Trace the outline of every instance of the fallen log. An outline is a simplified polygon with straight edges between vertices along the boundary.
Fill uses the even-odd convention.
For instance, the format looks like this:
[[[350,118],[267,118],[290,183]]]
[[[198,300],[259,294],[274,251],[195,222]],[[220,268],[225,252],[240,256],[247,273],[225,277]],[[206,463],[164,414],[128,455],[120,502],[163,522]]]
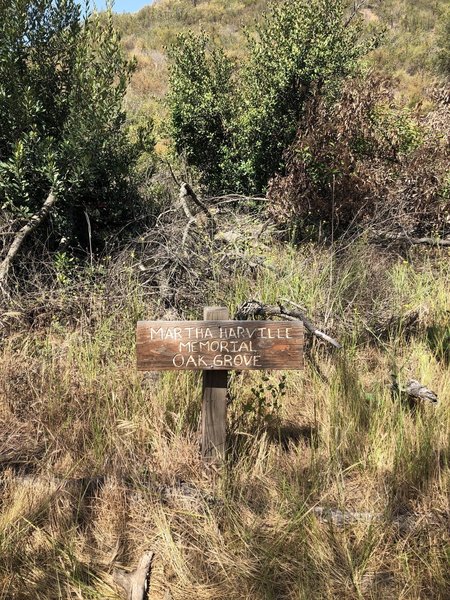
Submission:
[[[401,535],[407,535],[423,526],[424,523],[436,528],[442,528],[442,521],[448,521],[448,514],[437,511],[430,511],[423,513],[408,512],[400,515],[394,516],[380,512],[373,512],[349,510],[322,506],[314,506],[310,511],[320,522],[340,528],[352,527],[362,523],[367,525],[384,523],[395,527]]]
[[[312,509],[312,513],[320,520],[327,523],[331,523],[339,527],[343,527],[348,525],[352,525],[358,523],[369,523],[373,521],[379,521],[383,518],[381,513],[362,512],[346,510],[342,510],[334,508],[329,508],[321,506],[317,506]]]
[[[405,240],[414,245],[426,245],[442,247],[450,247],[450,239],[444,239],[427,237],[417,238],[405,238]]]
[[[426,245],[434,247],[450,247],[450,239],[446,239],[429,237],[413,237],[402,235],[384,235],[386,236],[376,237],[373,241],[376,243],[384,244],[395,243],[401,243],[413,245]]]

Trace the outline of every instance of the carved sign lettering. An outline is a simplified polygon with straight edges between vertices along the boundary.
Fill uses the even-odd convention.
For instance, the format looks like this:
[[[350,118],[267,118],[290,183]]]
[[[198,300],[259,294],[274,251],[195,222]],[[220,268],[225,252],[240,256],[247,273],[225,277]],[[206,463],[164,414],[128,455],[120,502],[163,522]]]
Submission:
[[[137,365],[139,370],[147,371],[160,370],[220,370],[303,369],[303,326],[302,322],[244,321],[188,321],[182,322],[142,321],[137,324]]]

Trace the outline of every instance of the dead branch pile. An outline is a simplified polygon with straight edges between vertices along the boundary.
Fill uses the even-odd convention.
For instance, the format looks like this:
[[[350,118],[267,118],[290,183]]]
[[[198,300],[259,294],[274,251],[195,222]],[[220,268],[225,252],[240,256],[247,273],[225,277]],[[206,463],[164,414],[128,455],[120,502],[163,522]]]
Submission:
[[[259,269],[277,270],[267,260],[273,227],[259,216],[258,208],[264,199],[231,195],[202,200],[187,183],[183,183],[165,211],[160,214],[155,224],[121,249],[117,255],[96,257],[91,279],[84,269],[72,269],[67,275],[57,267],[51,255],[42,246],[39,251],[26,253],[23,258],[9,274],[9,290],[12,294],[0,311],[0,338],[24,326],[36,328],[44,327],[56,319],[68,324],[86,323],[90,326],[102,317],[102,306],[117,314],[130,305],[130,299],[135,293],[163,315],[172,310],[174,318],[186,310],[206,303],[208,298],[219,297],[226,288],[225,281],[236,273],[252,278]],[[98,303],[94,297],[97,292],[99,297]]]
[[[276,269],[266,262],[265,255],[269,249],[270,231],[267,223],[258,220],[251,211],[242,211],[242,199],[232,196],[209,199],[208,203],[201,200],[187,183],[182,183],[177,201],[157,219],[156,226],[142,235],[125,249],[115,267],[119,279],[124,266],[129,260],[130,255],[134,257],[132,269],[139,274],[140,287],[152,301],[158,303],[163,311],[171,310],[179,313],[189,307],[203,305],[212,297],[231,275],[237,272],[251,277],[258,268]],[[240,201],[240,211],[236,212],[234,204]]]

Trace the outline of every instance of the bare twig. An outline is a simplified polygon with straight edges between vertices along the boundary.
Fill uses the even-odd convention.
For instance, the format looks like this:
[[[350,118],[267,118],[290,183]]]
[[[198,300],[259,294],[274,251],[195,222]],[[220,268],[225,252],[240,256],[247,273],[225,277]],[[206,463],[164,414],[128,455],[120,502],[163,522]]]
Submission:
[[[298,320],[302,321],[306,329],[313,335],[329,343],[336,348],[341,349],[341,344],[331,337],[318,329],[315,326],[301,310],[289,310],[281,305],[276,306],[270,305],[266,305],[258,301],[253,300],[244,303],[236,310],[235,319],[245,319],[251,316],[259,316],[268,317],[272,316],[281,317],[285,319],[294,321]]]
[[[208,201],[213,203],[222,205],[236,202],[240,201],[257,202],[267,202],[271,201],[266,197],[254,196],[247,196],[247,195],[232,193],[234,194],[224,194],[226,195],[208,197]]]
[[[90,255],[90,263],[91,269],[93,266],[93,257],[92,236],[92,230],[90,218],[88,213],[85,209],[84,214],[86,219],[88,230],[89,247]]]
[[[351,22],[355,17],[358,13],[361,8],[367,3],[367,0],[360,0],[360,2],[355,2],[354,5],[352,12],[346,21],[344,25],[345,28],[349,26]]]
[[[299,310],[295,311],[286,311],[280,304],[280,308],[285,311],[285,313],[295,317],[303,321],[305,328],[312,334],[340,349],[342,346],[335,340],[326,334],[316,328],[310,320],[305,316],[303,309],[299,305],[295,303],[290,300],[284,299],[283,301],[289,303],[294,306]]]
[[[182,183],[180,190],[180,199],[182,202],[184,208],[185,204],[187,207],[187,198],[189,198],[198,206],[208,219],[209,225],[209,233],[212,240],[217,230],[217,225],[213,215],[208,208],[198,197],[193,190],[191,186],[187,183]]]
[[[189,220],[190,221],[195,221],[195,219],[192,214],[188,205],[187,200],[187,199],[190,195],[187,189],[187,184],[182,184],[180,188],[180,193],[179,195],[180,203],[186,216]]]
[[[180,187],[181,185],[179,181],[175,175],[171,164],[167,159],[166,161],[165,161],[168,167],[172,178],[177,186]]]

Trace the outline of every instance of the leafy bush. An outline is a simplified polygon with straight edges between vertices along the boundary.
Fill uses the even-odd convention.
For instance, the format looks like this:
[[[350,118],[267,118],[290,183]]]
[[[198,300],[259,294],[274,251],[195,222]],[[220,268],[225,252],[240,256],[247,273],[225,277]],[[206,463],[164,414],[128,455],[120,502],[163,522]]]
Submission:
[[[21,223],[40,208],[51,186],[57,191],[58,199],[54,213],[53,231],[82,243],[87,235],[85,211],[89,216],[94,234],[100,234],[120,221],[133,205],[133,196],[130,192],[130,179],[136,159],[143,146],[153,143],[150,135],[134,144],[129,141],[122,102],[134,64],[123,56],[119,38],[113,29],[111,17],[81,17],[79,5],[73,0],[39,0],[16,0],[0,5],[0,202],[10,222]]]
[[[198,35],[190,34],[179,34],[176,45],[172,49],[171,87],[169,97],[171,109],[171,120],[176,152],[184,155],[188,163],[198,167],[213,188],[220,187],[223,179],[223,171],[222,167],[224,150],[229,143],[227,129],[231,116],[230,80],[231,76],[231,64],[220,49],[213,46],[205,34]]]
[[[240,179],[245,189],[258,193],[265,188],[269,179],[282,167],[284,151],[294,139],[298,123],[308,98],[315,91],[323,95],[332,94],[343,79],[356,70],[358,59],[367,52],[368,46],[361,38],[362,31],[360,22],[345,20],[345,3],[340,0],[296,0],[292,2],[273,3],[270,10],[259,23],[254,34],[248,36],[250,56],[241,73],[240,87],[241,91],[240,110],[234,125],[235,143],[238,150]]]
[[[345,3],[341,0],[295,0],[290,2],[274,3],[253,32],[247,35],[248,58],[232,78],[230,64],[219,49],[213,47],[204,34],[197,36],[193,34],[180,36],[172,51],[171,88],[170,102],[173,134],[177,151],[185,154],[188,161],[199,168],[204,182],[211,191],[220,191],[230,189],[256,193],[263,191],[271,177],[283,166],[283,150],[293,141],[305,104],[313,92],[329,95],[334,93],[343,79],[355,71],[359,58],[370,48],[370,43],[362,40],[361,22],[350,17],[345,19]],[[212,49],[207,53],[208,43]]]

